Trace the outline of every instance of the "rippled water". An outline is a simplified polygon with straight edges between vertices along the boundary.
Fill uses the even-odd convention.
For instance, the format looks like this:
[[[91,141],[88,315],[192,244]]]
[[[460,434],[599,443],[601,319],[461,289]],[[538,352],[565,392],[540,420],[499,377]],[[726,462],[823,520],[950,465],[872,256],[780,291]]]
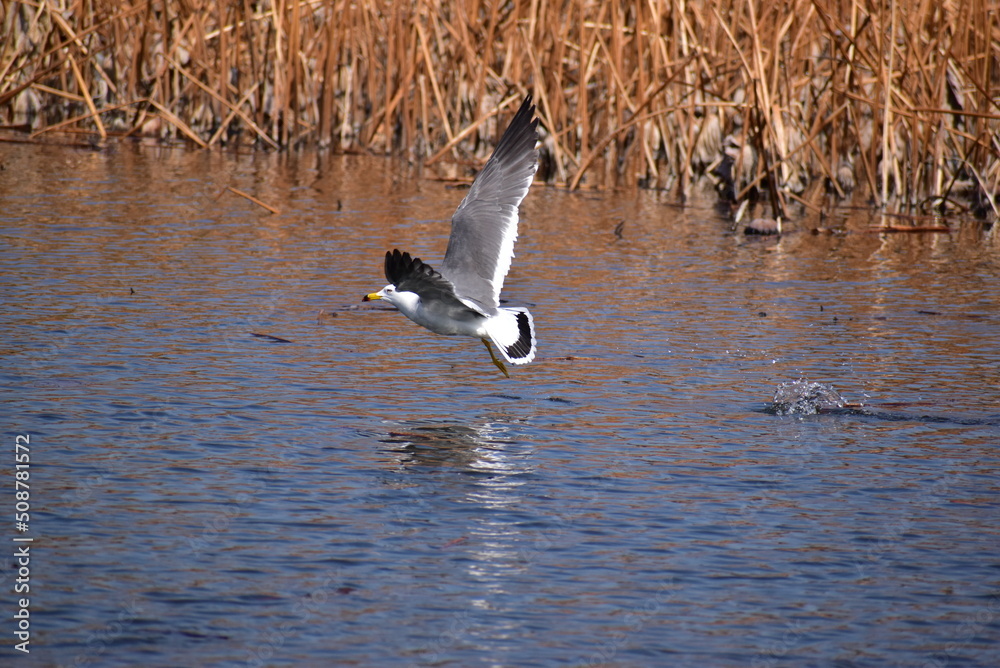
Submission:
[[[619,195],[571,194],[536,184],[529,195],[506,297],[531,308],[539,331],[539,358],[503,379],[478,341],[433,336],[394,312],[359,304],[362,294],[382,287],[381,256],[396,245],[433,263],[443,256],[450,214],[464,192],[388,161],[362,157],[227,155],[120,146],[105,152],[5,144],[0,149],[3,427],[8,471],[13,472],[15,435],[31,436],[31,567],[31,658],[39,665],[242,665],[993,666],[1000,660],[1000,246],[996,234],[969,223],[952,234],[876,236],[854,220],[850,234],[744,239],[708,206],[676,207],[648,192]],[[770,408],[778,386],[797,381],[829,384],[855,409],[779,416]],[[12,541],[4,571],[3,656],[15,656]],[[282,211],[274,216],[224,187],[243,189]],[[3,497],[12,518],[12,474]]]

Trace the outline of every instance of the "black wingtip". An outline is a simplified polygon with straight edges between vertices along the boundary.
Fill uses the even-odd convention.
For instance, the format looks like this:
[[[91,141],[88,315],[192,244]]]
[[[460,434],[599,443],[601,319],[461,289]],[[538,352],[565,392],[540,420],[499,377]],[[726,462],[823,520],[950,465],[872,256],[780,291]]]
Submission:
[[[511,128],[521,126],[527,124],[534,130],[537,128],[538,120],[535,116],[536,108],[533,102],[532,94],[527,93],[518,111],[515,115],[510,124]]]
[[[395,250],[386,252],[385,263],[385,275],[390,284],[398,287],[409,277],[416,275],[432,277],[441,275],[418,257],[413,257],[407,252]]]
[[[532,94],[529,91],[526,95],[515,117],[524,114],[531,116],[534,116],[536,108],[533,102]]]
[[[499,161],[509,160],[511,156],[520,156],[534,151],[537,160],[537,152],[534,147],[538,140],[537,128],[539,120],[535,115],[536,108],[532,101],[532,96],[528,94],[498,142],[491,157]]]
[[[384,270],[385,275],[390,284],[397,285],[402,276],[409,272],[410,268],[412,267],[413,261],[409,253],[399,251],[397,248],[386,252]]]
[[[394,253],[399,253],[398,249],[394,249],[394,251],[386,251],[384,263],[384,272],[386,279],[392,283],[391,276],[393,272],[394,258]]]

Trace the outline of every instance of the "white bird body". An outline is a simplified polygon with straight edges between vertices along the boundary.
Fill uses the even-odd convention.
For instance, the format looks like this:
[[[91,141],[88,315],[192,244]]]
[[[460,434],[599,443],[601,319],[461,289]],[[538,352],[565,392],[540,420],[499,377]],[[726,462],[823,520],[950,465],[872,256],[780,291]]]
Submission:
[[[469,318],[460,319],[452,317],[443,316],[434,305],[426,306],[416,292],[393,290],[386,293],[386,288],[378,293],[384,299],[393,305],[407,317],[416,323],[435,333],[443,335],[458,335],[481,338],[487,336],[485,324],[487,316],[476,318],[472,313]],[[467,306],[478,312],[477,307],[470,303],[466,302]]]

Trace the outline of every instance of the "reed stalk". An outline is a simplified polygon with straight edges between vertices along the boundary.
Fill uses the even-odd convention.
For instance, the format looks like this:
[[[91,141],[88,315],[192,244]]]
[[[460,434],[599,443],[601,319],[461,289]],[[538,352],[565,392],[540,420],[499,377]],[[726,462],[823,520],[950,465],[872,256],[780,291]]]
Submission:
[[[956,207],[996,217],[1000,164],[1000,11],[992,0],[918,0],[904,5],[894,0],[630,0],[612,3],[595,0],[419,0],[408,4],[379,0],[222,0],[214,3],[165,0],[4,0],[0,7],[0,122],[14,126],[28,122],[35,138],[71,128],[104,137],[142,136],[189,141],[199,146],[250,146],[282,150],[306,146],[469,162],[484,160],[523,93],[534,93],[543,127],[544,179],[575,188],[658,187],[685,194],[698,183],[714,182],[729,199],[761,201],[781,216],[793,201],[815,208],[852,196],[903,212],[951,212]]]

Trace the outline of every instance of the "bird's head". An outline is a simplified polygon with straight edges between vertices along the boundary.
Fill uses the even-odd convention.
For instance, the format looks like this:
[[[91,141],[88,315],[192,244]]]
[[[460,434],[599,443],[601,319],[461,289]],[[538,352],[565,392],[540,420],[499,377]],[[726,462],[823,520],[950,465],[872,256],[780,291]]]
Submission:
[[[386,286],[381,290],[377,292],[367,294],[364,296],[362,301],[366,302],[375,300],[384,299],[391,302],[392,298],[396,291],[394,285],[391,284]]]
[[[390,284],[379,291],[365,295],[363,299],[364,302],[382,299],[388,302],[404,312],[408,312],[415,309],[420,300],[419,296],[415,293],[407,291],[400,291],[394,285]]]

